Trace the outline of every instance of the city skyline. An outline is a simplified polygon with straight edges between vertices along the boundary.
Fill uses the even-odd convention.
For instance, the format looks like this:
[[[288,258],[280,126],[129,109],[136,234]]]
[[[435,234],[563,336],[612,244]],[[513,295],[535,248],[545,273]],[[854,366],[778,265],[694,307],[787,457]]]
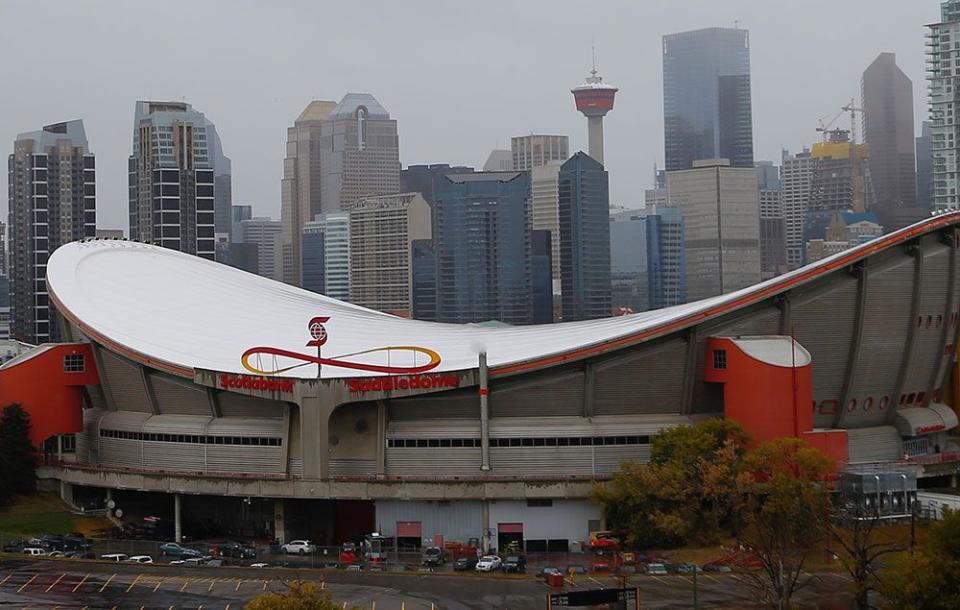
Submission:
[[[127,20],[138,20],[138,10],[117,13],[104,4],[56,5],[62,21],[49,24],[55,33],[64,28],[64,46],[82,35],[95,69],[84,74],[68,75],[56,86],[76,91],[68,108],[47,82],[34,82],[18,63],[8,66],[7,79],[35,93],[10,100],[0,123],[0,137],[9,141],[34,125],[81,118],[98,149],[98,220],[101,227],[125,227],[125,159],[130,155],[128,130],[131,103],[138,99],[182,100],[202,109],[218,127],[224,148],[234,161],[234,202],[253,205],[255,215],[279,218],[282,160],[287,127],[311,99],[335,99],[345,91],[370,91],[382,101],[400,125],[402,166],[422,163],[481,164],[491,148],[506,148],[511,137],[532,132],[569,134],[571,153],[588,147],[582,116],[571,107],[568,89],[590,66],[590,41],[597,42],[598,68],[620,88],[617,111],[607,118],[606,144],[612,203],[639,208],[655,162],[663,167],[660,47],[662,35],[713,26],[748,28],[751,39],[755,159],[778,159],[781,148],[797,150],[816,141],[816,121],[859,92],[859,75],[879,52],[895,52],[902,69],[915,82],[915,123],[926,117],[923,83],[923,24],[937,21],[940,3],[850,2],[840,6],[819,2],[798,6],[769,8],[756,1],[727,2],[721,7],[690,0],[687,11],[619,3],[607,7],[586,32],[570,3],[551,4],[558,31],[566,33],[544,53],[523,54],[521,32],[542,16],[542,6],[532,3],[519,7],[508,25],[500,19],[501,9],[435,6],[428,19],[416,23],[427,35],[386,59],[408,20],[402,7],[384,4],[373,8],[382,19],[364,23],[364,40],[381,40],[364,49],[345,8],[290,4],[265,19],[260,6],[208,3],[195,7],[198,19],[217,17],[224,26],[213,32],[190,34],[169,48],[141,44],[164,34],[139,19],[137,29],[123,27]],[[0,8],[0,50],[13,54],[28,23],[50,8],[43,3],[6,2]],[[212,68],[194,76],[184,72],[166,80],[132,66],[195,54],[204,49],[216,49]],[[822,33],[824,12],[830,12],[832,22],[851,21],[870,10],[872,28],[850,28],[841,47],[811,44]],[[485,31],[498,31],[493,50],[473,56],[471,37]],[[306,33],[339,16],[344,26],[318,43]],[[465,13],[478,22],[477,34],[455,35],[449,25]],[[300,35],[276,32],[261,24],[281,21],[288,11],[297,15],[289,21]],[[39,65],[59,60],[62,49],[55,46],[33,51]],[[444,77],[418,78],[410,68],[421,60]],[[134,44],[148,50],[133,60],[109,50]],[[88,40],[102,22],[112,24],[96,42]],[[494,87],[511,89],[509,100],[490,93]],[[242,32],[256,34],[260,45],[246,45]],[[470,70],[443,70],[466,63]],[[323,63],[335,53],[338,62]]]

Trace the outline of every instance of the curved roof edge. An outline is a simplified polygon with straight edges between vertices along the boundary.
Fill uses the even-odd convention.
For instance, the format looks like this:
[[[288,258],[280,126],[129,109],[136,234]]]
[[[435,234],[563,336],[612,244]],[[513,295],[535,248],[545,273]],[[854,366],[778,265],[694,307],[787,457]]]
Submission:
[[[490,376],[505,376],[548,367],[610,352],[664,336],[688,328],[706,320],[750,306],[765,299],[809,283],[827,274],[863,260],[872,255],[944,228],[960,224],[960,212],[953,212],[930,218],[794,271],[732,293],[658,311],[637,314],[636,323],[630,330],[613,325],[592,326],[597,323],[605,324],[611,320],[600,320],[584,323],[569,323],[556,325],[558,329],[576,327],[579,331],[615,327],[619,332],[609,333],[605,337],[589,342],[579,335],[581,342],[531,358],[521,358],[491,365]],[[92,341],[142,364],[184,377],[193,378],[196,370],[222,370],[201,364],[189,365],[190,360],[176,361],[145,353],[124,344],[122,336],[115,340],[96,330],[68,308],[47,280],[50,298],[61,313]],[[389,315],[321,297],[324,301],[379,319],[394,319]],[[453,326],[397,319],[397,323],[422,325],[423,329]],[[461,362],[455,367],[448,368],[445,373],[472,369]],[[273,283],[268,280],[252,276],[251,281]],[[195,260],[204,264],[216,264],[202,259]],[[532,327],[514,327],[518,330]],[[300,290],[285,286],[289,290]]]
[[[619,338],[579,349],[572,352],[534,359],[498,368],[491,371],[491,376],[501,376],[553,365],[597,355],[660,337],[693,326],[698,323],[754,304],[764,299],[811,282],[822,276],[865,259],[874,254],[951,225],[960,224],[960,211],[954,211],[929,218],[891,233],[761,283],[727,294],[702,300],[688,305],[698,307],[681,315],[664,317],[662,323]],[[678,308],[668,308],[665,312]]]

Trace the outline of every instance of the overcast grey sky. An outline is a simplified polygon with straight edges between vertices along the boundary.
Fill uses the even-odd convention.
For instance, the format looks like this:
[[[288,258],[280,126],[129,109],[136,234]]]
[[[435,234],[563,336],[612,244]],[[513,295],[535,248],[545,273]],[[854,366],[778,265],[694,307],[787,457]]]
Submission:
[[[751,33],[755,158],[779,160],[781,148],[796,150],[817,140],[817,119],[832,114],[859,92],[861,71],[882,51],[895,52],[901,69],[914,81],[916,123],[926,117],[923,46],[924,24],[939,20],[938,0],[552,0],[476,1],[367,0],[363,2],[289,1],[92,1],[0,0],[0,141],[9,153],[17,133],[67,119],[82,118],[97,164],[99,227],[127,228],[126,158],[130,153],[135,100],[187,100],[217,125],[227,155],[233,159],[233,203],[254,205],[256,214],[279,217],[280,183],[287,128],[311,99],[339,100],[348,91],[372,92],[399,122],[402,165],[437,162],[481,165],[492,148],[509,146],[509,137],[532,132],[569,134],[572,149],[586,148],[586,122],[575,110],[570,88],[582,81],[590,67],[590,40],[596,41],[599,68],[606,80],[620,88],[615,109],[606,117],[606,159],[613,203],[639,208],[656,163],[664,163],[660,43],[664,33],[739,23]],[[6,192],[6,172],[0,172],[0,192]]]

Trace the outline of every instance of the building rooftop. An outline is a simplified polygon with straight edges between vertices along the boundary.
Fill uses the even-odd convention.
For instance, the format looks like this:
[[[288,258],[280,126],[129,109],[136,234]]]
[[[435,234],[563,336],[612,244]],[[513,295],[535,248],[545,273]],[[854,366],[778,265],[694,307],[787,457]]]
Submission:
[[[330,114],[330,118],[336,118],[340,119],[353,117],[358,109],[363,106],[367,111],[367,118],[388,119],[390,118],[389,112],[380,104],[374,96],[368,93],[348,93],[340,102]]]
[[[322,377],[329,378],[467,370],[478,367],[478,353],[486,351],[493,374],[533,369],[609,351],[660,337],[806,284],[831,271],[842,269],[880,250],[960,222],[960,211],[934,217],[767,281],[728,294],[673,307],[624,316],[579,322],[499,328],[435,323],[405,319],[333,299],[202,258],[148,244],[114,240],[91,240],[66,244],[55,251],[49,260],[47,280],[50,296],[58,311],[92,340],[128,358],[191,379],[196,368],[230,373],[315,378],[317,373],[308,325],[315,316],[325,316],[328,341],[323,347]]]

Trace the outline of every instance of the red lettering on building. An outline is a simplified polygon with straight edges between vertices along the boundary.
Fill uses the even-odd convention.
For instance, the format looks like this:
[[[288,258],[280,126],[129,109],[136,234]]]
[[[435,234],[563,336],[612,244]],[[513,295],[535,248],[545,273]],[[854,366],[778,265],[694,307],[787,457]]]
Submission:
[[[349,391],[353,393],[376,392],[387,392],[397,389],[403,390],[412,389],[451,388],[458,388],[461,380],[455,375],[436,375],[430,376],[412,375],[414,376],[394,377],[360,378],[349,378],[348,383]]]
[[[259,377],[221,373],[219,377],[220,387],[224,389],[240,389],[290,393],[294,392],[294,381],[291,379],[278,379],[263,377]]]
[[[915,431],[915,435],[927,434],[930,433],[944,430],[946,426],[942,425],[933,425],[929,426],[923,426],[917,427]]]

